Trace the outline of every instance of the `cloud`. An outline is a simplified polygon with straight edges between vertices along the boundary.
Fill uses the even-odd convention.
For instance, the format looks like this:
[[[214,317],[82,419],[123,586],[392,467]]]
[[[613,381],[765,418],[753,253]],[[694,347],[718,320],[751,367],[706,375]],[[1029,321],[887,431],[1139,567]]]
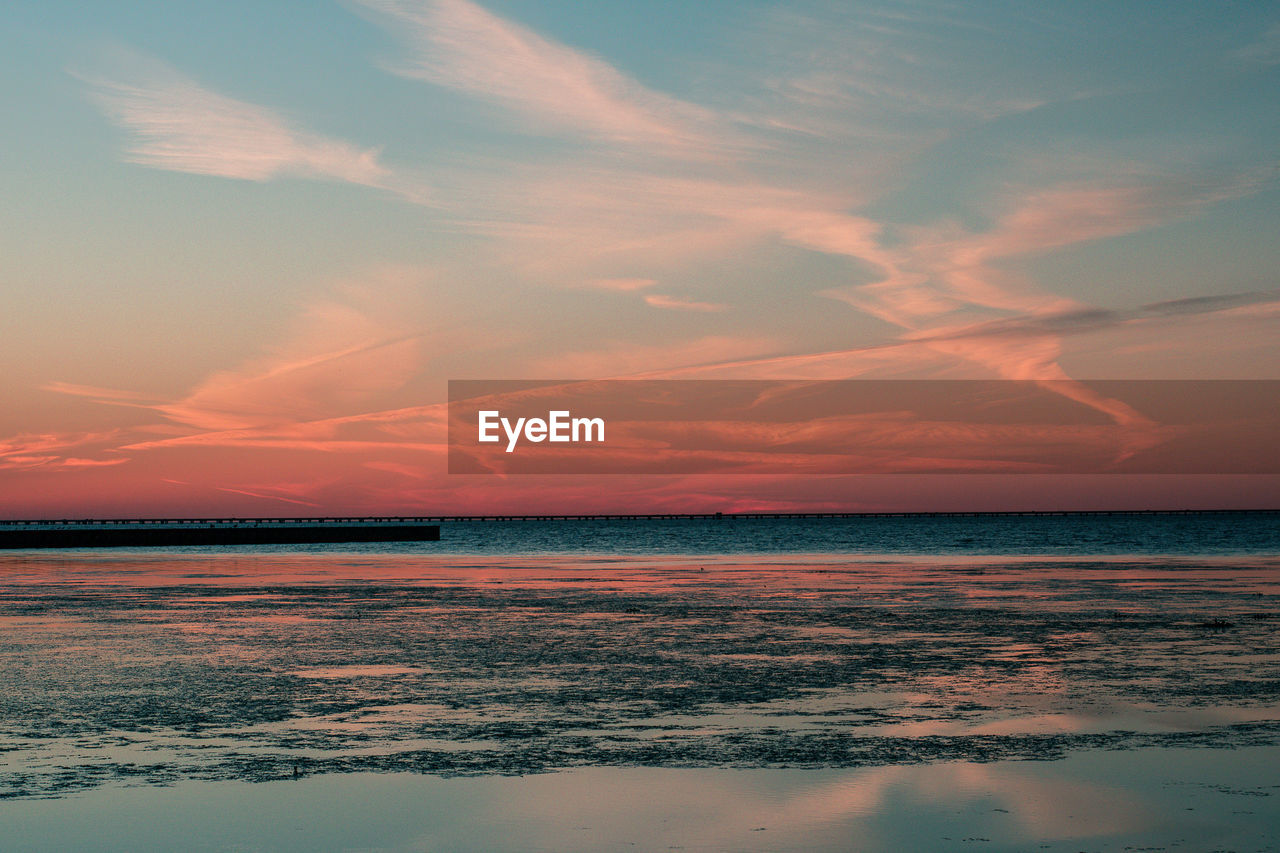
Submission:
[[[203,429],[215,430],[238,429],[314,416],[330,406],[338,406],[403,381],[414,368],[413,359],[417,344],[416,335],[361,341],[350,346],[319,352],[302,352],[254,361],[242,367],[213,374],[183,399],[153,407],[174,421]],[[319,322],[347,322],[336,310],[333,317],[319,318]],[[329,306],[320,306],[312,310],[321,315],[328,312]]]
[[[398,475],[414,480],[423,480],[428,479],[430,471],[422,466],[414,466],[388,461],[375,460],[366,462],[363,467],[374,470]]]
[[[153,407],[172,421],[205,430],[229,430],[300,421],[345,414],[402,385],[422,367],[423,334],[413,328],[412,295],[386,281],[386,289],[376,291],[354,287],[341,288],[307,307],[268,354],[207,378],[182,399]]]
[[[695,340],[672,344],[615,344],[604,348],[563,353],[546,357],[526,365],[524,374],[533,378],[558,377],[593,379],[613,377],[662,375],[664,371],[698,365],[718,364],[777,351],[778,343],[768,338],[728,336],[706,336]]]
[[[1188,216],[1212,203],[1254,192],[1271,179],[1268,170],[1249,170],[1227,175],[1184,175],[1177,178],[1141,180],[1122,171],[1109,182],[1071,183],[1027,189],[1011,198],[984,231],[964,232],[952,223],[909,229],[892,248],[882,245],[879,233],[871,226],[807,229],[792,233],[811,246],[856,257],[876,267],[882,276],[869,284],[830,289],[824,293],[905,330],[902,339],[921,342],[943,354],[985,366],[1006,378],[1061,379],[1066,375],[1058,364],[1062,336],[1134,319],[1045,292],[1001,261],[1028,257],[1085,242],[1128,234]]]
[[[286,176],[327,179],[374,187],[386,187],[391,173],[378,160],[378,152],[297,129],[270,109],[215,93],[159,61],[133,57],[125,64],[132,68],[120,78],[76,74],[92,86],[92,96],[106,114],[132,135],[128,159],[139,164],[166,170],[257,181]]]
[[[380,403],[422,370],[426,356],[425,311],[425,285],[431,279],[419,271],[390,269],[366,279],[338,285],[305,307],[262,354],[233,367],[215,372],[178,399],[159,399],[139,393],[57,382],[42,386],[48,391],[90,398],[100,403],[150,409],[171,423],[135,427],[136,431],[170,433],[163,441],[192,441],[191,430],[211,434],[266,428],[292,440],[300,437],[289,432],[291,426],[349,416]],[[187,430],[174,437],[173,430]]]
[[[1280,292],[1272,291],[1197,297],[1154,303],[1129,311],[1088,308],[1009,318],[906,335],[903,340],[926,341],[957,340],[968,338],[1008,338],[1076,335],[1096,332],[1124,325],[1143,324],[1187,318],[1218,315],[1239,318],[1254,316],[1265,317],[1275,313],[1280,303]]]
[[[272,423],[257,427],[191,432],[166,438],[145,440],[124,445],[121,449],[134,451],[178,447],[252,447],[330,452],[366,452],[377,448],[418,452],[441,452],[446,444],[445,403],[431,405],[369,412],[316,420]]]
[[[1086,185],[1064,184],[1033,191],[1019,198],[1015,206],[1001,217],[996,226],[986,233],[963,238],[948,246],[951,263],[956,266],[973,266],[993,259],[1039,253],[1069,245],[1131,233],[1167,221],[1202,199],[1192,186],[1148,184],[1114,185]]]
[[[1143,306],[1141,310],[1144,314],[1163,315],[1202,314],[1251,307],[1270,310],[1280,299],[1280,290],[1269,292],[1254,292],[1195,297],[1157,302]]]
[[[78,396],[90,398],[97,402],[108,403],[115,403],[121,405],[146,407],[151,403],[156,402],[156,398],[140,393],[129,391],[55,381],[44,385],[42,389],[72,396]]]
[[[639,278],[603,278],[588,282],[588,286],[604,290],[627,292],[649,288],[657,283],[655,279]]]
[[[117,430],[101,432],[24,434],[0,440],[0,469],[61,468],[84,468],[117,465],[128,461],[127,457],[92,458],[69,454],[68,450],[77,453],[98,451],[110,453],[113,449],[111,445],[122,434]]]
[[[1038,25],[1027,20],[1005,21],[998,32],[972,16],[915,8],[826,3],[822,4],[777,4],[763,11],[740,49],[751,53],[752,63],[737,72],[751,80],[753,97],[734,116],[801,150],[814,150],[826,143],[837,143],[845,156],[830,165],[824,178],[837,180],[860,172],[860,180],[878,180],[874,173],[908,153],[917,153],[956,133],[998,116],[1028,111],[1056,97],[1069,87],[1060,69],[1046,78],[1023,69],[1002,75],[999,87],[983,76],[987,58],[1003,55],[1014,29]]]
[[[536,127],[628,144],[690,150],[706,147],[709,139],[697,128],[712,121],[707,111],[644,87],[599,58],[552,41],[512,21],[506,20],[467,0],[362,0],[363,5],[393,18],[396,30],[409,36],[414,58],[395,70],[402,75],[421,79],[486,99],[524,117]]]
[[[1254,41],[1241,47],[1230,54],[1230,58],[1244,62],[1268,66],[1280,63],[1280,23],[1272,26],[1262,34]]]
[[[677,297],[660,294],[645,294],[644,299],[645,303],[656,308],[700,312],[718,312],[726,310],[726,306],[722,304],[688,300]]]
[[[517,266],[522,273],[552,282],[590,282],[603,289],[630,290],[650,286],[651,276],[635,276],[633,271],[658,272],[714,256],[740,256],[747,248],[768,244],[782,232],[790,242],[823,252],[844,236],[843,247],[854,246],[885,255],[867,235],[878,230],[877,224],[841,211],[852,203],[847,195],[801,191],[744,175],[727,176],[712,168],[666,169],[659,163],[582,162],[578,160],[510,169],[497,164],[468,178],[473,191],[455,203],[470,215],[464,226],[493,240],[501,261]]]
[[[1220,349],[1222,336],[1232,337],[1235,327],[1220,325],[1271,321],[1280,311],[1280,292],[1271,291],[1179,300],[1126,310],[1086,308],[936,327],[904,334],[896,339],[842,349],[706,361],[652,371],[646,375],[656,378],[779,379],[821,379],[914,377],[947,378],[988,378],[982,367],[999,362],[1008,368],[1007,378],[1038,379],[1066,379],[1066,374],[1055,364],[1065,338],[1104,332],[1115,329],[1149,328],[1161,341],[1182,340],[1189,323],[1209,323],[1215,347]],[[1068,383],[1060,382],[1051,387],[1066,389]]]
[[[317,507],[322,506],[315,502],[272,494],[263,490],[273,487],[261,487],[257,489],[222,487],[214,487],[219,491],[242,495],[267,500],[278,501],[298,505]]]

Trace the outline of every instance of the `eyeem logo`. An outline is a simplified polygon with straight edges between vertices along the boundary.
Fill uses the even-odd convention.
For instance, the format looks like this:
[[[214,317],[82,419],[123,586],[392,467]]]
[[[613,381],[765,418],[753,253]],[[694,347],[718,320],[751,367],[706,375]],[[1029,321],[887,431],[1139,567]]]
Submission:
[[[511,454],[522,436],[527,441],[535,443],[546,441],[557,443],[604,442],[604,420],[600,418],[573,418],[568,410],[549,411],[547,419],[518,417],[514,424],[495,410],[478,411],[478,441],[482,443],[498,443],[502,438],[497,434],[500,426],[507,438],[506,452]]]

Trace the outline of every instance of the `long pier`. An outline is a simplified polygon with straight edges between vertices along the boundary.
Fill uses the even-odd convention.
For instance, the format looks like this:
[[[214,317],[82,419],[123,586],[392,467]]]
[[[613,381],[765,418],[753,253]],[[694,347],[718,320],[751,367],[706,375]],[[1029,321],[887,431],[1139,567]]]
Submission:
[[[216,526],[220,528],[240,528],[266,526],[330,526],[409,525],[457,522],[681,520],[821,519],[834,518],[917,518],[1153,516],[1230,515],[1280,515],[1278,509],[1165,509],[1143,510],[1005,510],[983,511],[853,511],[773,512],[501,514],[394,516],[369,516],[274,518],[213,518],[191,519],[161,518],[79,519],[28,519],[0,520],[0,529],[13,528],[82,526],[100,528],[125,528],[141,525],[172,527]]]
[[[1175,509],[1171,510],[1039,510],[1017,511],[868,511],[657,513],[535,514],[464,515],[454,516],[426,516],[417,519],[426,522],[490,522],[557,521],[696,520],[817,519],[934,518],[1031,517],[1249,515],[1280,515],[1280,509]]]
[[[439,541],[441,523],[506,522],[693,520],[744,521],[779,519],[836,519],[1062,517],[1115,517],[1280,515],[1280,509],[1166,509],[1162,510],[904,511],[748,512],[673,513],[498,514],[472,515],[303,517],[299,518],[210,518],[26,519],[0,520],[0,549],[103,547],[142,547],[251,544],[286,544]]]
[[[0,549],[202,546],[207,545],[347,543],[439,541],[440,526],[406,518],[285,519],[273,518],[251,519],[85,519],[0,521]]]

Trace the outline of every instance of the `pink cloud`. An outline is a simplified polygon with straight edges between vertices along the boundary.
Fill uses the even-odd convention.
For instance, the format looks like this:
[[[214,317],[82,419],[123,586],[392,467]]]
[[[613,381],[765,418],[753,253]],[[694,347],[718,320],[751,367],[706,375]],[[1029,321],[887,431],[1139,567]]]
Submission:
[[[53,381],[41,387],[45,390],[67,395],[90,398],[96,402],[148,408],[158,400],[143,393],[124,390],[104,388],[58,381]]]
[[[254,490],[238,488],[224,487],[214,487],[221,491],[261,499],[281,502],[298,505],[314,507],[318,507],[321,505],[311,501],[271,494],[261,490]]]
[[[82,468],[112,466],[128,461],[126,457],[91,458],[80,455],[73,455],[67,451],[82,453],[87,451],[111,452],[122,434],[119,429],[99,432],[26,434],[0,440],[0,469],[53,468]]]
[[[266,353],[241,365],[211,375],[180,399],[154,404],[150,407],[174,423],[205,431],[215,432],[328,419],[378,406],[383,396],[396,390],[422,369],[428,346],[424,330],[411,325],[421,314],[424,279],[421,275],[392,271],[365,281],[340,286],[301,310]]]
[[[647,305],[656,308],[700,312],[720,312],[725,310],[726,306],[722,304],[688,300],[677,297],[660,294],[646,294],[643,299]]]
[[[466,0],[362,0],[365,6],[394,18],[397,32],[408,34],[414,51],[413,59],[396,70],[402,73],[484,98],[522,116],[536,127],[576,133],[621,143],[651,146],[697,154],[705,149],[709,140],[698,127],[711,121],[708,111],[644,87],[599,58],[551,40]]]
[[[655,279],[641,278],[604,278],[591,281],[590,286],[604,290],[628,292],[649,288],[657,283]]]
[[[635,375],[658,375],[667,370],[683,368],[698,364],[715,364],[777,350],[777,342],[767,338],[724,336],[708,336],[676,344],[617,344],[599,349],[567,352],[539,359],[526,366],[523,374],[533,378],[559,377],[582,378],[599,378]]]
[[[287,121],[266,108],[220,95],[202,86],[162,63],[131,56],[122,65],[132,66],[128,81],[101,77],[84,77],[92,85],[94,99],[111,118],[134,135],[129,157],[133,162],[162,169],[256,181],[287,175],[329,179],[376,187],[384,186],[390,173],[379,163],[377,152],[293,128]]]

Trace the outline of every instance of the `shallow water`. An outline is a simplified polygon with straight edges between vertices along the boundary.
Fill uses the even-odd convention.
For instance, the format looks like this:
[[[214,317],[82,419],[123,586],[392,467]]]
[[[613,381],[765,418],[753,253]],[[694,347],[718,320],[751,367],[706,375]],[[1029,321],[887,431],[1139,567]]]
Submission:
[[[577,768],[845,768],[974,765],[1013,759],[1052,759],[1096,749],[1142,751],[1174,747],[1267,748],[1280,744],[1280,642],[1276,634],[1280,557],[878,558],[825,555],[740,557],[319,555],[193,553],[186,555],[16,554],[0,559],[0,667],[6,688],[0,702],[0,797],[58,797],[104,785],[314,778],[330,774],[414,772],[439,776],[537,773]]]

